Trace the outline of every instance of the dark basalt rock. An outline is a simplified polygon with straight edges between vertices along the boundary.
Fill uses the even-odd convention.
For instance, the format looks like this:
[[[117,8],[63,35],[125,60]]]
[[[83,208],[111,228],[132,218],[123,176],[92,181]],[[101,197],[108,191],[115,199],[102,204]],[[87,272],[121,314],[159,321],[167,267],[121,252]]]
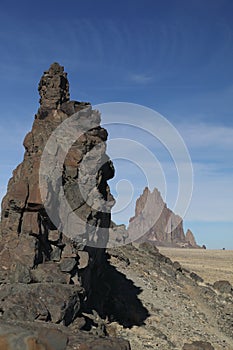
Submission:
[[[115,204],[106,181],[114,176],[114,168],[111,161],[105,152],[106,147],[107,131],[100,126],[100,112],[92,110],[90,103],[69,101],[69,84],[64,68],[55,62],[44,74],[39,82],[40,106],[31,130],[24,139],[25,152],[23,162],[13,171],[13,175],[8,184],[7,192],[2,202],[0,244],[0,295],[2,320],[32,321],[39,320],[60,324],[69,325],[78,317],[83,320],[81,313],[86,310],[95,309],[101,314],[110,291],[101,287],[105,270],[108,263],[105,250],[109,237],[108,229],[111,222],[111,207]],[[44,187],[48,200],[46,208],[40,191],[39,174],[42,156],[48,140],[53,133],[64,121],[68,121],[75,112],[75,120],[73,128],[81,135],[70,147],[62,165],[61,179],[60,183],[51,175]],[[64,143],[69,142],[70,135],[62,133],[58,142],[53,144],[46,150],[48,159],[59,165],[59,157]],[[86,349],[107,348],[105,344],[113,344],[112,349],[128,349],[127,341],[122,347],[117,340],[100,341],[84,342],[82,346]],[[68,216],[64,218],[64,209],[61,202],[63,192],[71,210],[81,221],[80,226],[73,227]],[[36,339],[30,341],[27,349],[65,349],[65,341],[58,346],[36,347]],[[0,344],[6,344],[0,349],[16,349],[10,339],[0,331]]]
[[[101,338],[91,335],[86,332],[81,332],[79,331],[73,332],[61,326],[54,326],[41,322],[28,322],[23,324],[19,322],[15,322],[12,324],[7,322],[3,323],[1,320],[0,325],[0,349],[3,350],[73,350],[77,349],[88,350],[131,350],[128,342],[122,339],[106,338]]]
[[[204,282],[204,281],[200,276],[193,272],[191,272],[190,275],[191,278],[197,282],[201,282],[200,283]]]
[[[184,345],[182,350],[214,350],[213,346],[208,342],[199,341],[195,341],[191,344],[184,344]]]
[[[223,280],[219,281],[216,281],[213,285],[214,289],[220,292],[220,293],[224,293],[228,294],[233,293],[233,288],[229,281]]]
[[[69,101],[69,84],[67,78],[67,73],[64,72],[64,68],[57,63],[53,63],[50,67],[48,71],[45,71],[40,81],[38,90],[41,97],[40,100],[40,108],[45,111],[51,109],[56,109],[63,103]]]
[[[18,284],[10,284],[2,285],[0,291],[2,316],[1,317],[2,320],[34,321],[35,320],[51,321],[55,323],[63,323],[64,325],[68,325],[78,316],[82,295],[85,291],[79,286],[56,283],[41,283],[39,284],[35,283],[27,285],[27,284],[20,283]]]

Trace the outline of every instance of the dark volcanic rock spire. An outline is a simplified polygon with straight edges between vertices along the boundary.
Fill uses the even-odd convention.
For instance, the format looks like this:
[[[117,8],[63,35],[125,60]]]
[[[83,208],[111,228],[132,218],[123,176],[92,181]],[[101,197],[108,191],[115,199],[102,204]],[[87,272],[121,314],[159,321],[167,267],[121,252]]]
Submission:
[[[25,152],[23,162],[14,170],[13,175],[8,184],[7,193],[2,202],[1,220],[0,265],[0,278],[1,286],[0,295],[4,300],[1,304],[2,320],[7,319],[26,320],[31,321],[36,319],[69,325],[78,315],[81,309],[91,307],[101,312],[108,289],[104,291],[98,289],[102,284],[103,273],[106,263],[105,249],[103,245],[99,248],[101,242],[108,242],[108,229],[111,219],[110,209],[114,202],[107,184],[107,180],[115,175],[112,163],[105,152],[105,142],[107,138],[107,131],[100,126],[100,115],[98,111],[93,111],[89,103],[69,101],[69,85],[64,68],[55,62],[43,75],[39,83],[40,107],[33,124],[32,130],[26,135],[24,142]],[[56,213],[57,223],[50,218],[41,196],[39,178],[39,173],[42,156],[48,140],[54,131],[64,122],[70,119],[74,112],[76,116],[74,128],[83,130],[80,137],[71,146],[65,158],[62,170],[60,186],[52,179],[48,179],[47,197],[52,197],[57,194],[56,200],[49,204]],[[81,219],[83,223],[80,227],[69,225],[69,217],[62,218],[64,210],[60,202],[62,191],[75,215]],[[63,139],[48,150],[48,158],[54,160],[59,155],[58,148],[62,148],[64,143]],[[62,138],[69,139],[69,135],[62,134]],[[34,301],[43,299],[43,303]],[[66,232],[62,231],[66,226]],[[83,125],[87,127],[82,129]]]
[[[69,93],[69,83],[67,77],[67,73],[64,72],[64,68],[57,63],[53,63],[50,67],[48,71],[45,71],[40,81],[38,90],[40,95],[40,104],[42,109],[55,109],[61,106],[65,102],[69,101],[70,96]]]

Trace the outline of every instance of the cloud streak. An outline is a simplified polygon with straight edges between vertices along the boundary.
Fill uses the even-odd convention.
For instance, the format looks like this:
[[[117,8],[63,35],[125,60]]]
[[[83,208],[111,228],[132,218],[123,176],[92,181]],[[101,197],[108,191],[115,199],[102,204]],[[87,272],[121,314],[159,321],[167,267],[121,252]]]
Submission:
[[[191,156],[194,172],[194,186],[191,204],[186,215],[187,220],[194,220],[216,222],[233,221],[232,206],[233,208],[233,165],[231,160],[233,151],[233,128],[223,126],[194,123],[185,124],[176,125],[185,140]],[[156,157],[164,174],[167,192],[164,192],[164,188],[160,188],[162,182],[159,182],[158,173],[154,172],[154,178],[152,183],[161,191],[170,208],[172,209],[177,195],[179,180],[173,160],[164,154],[162,158]],[[118,162],[117,167],[118,176],[112,180],[112,186],[123,176],[131,181],[136,189],[137,187],[137,193],[141,193],[146,183],[145,179],[141,178],[132,172],[132,168]],[[128,145],[130,158],[133,159],[132,155],[133,153],[135,158],[143,159],[146,169],[151,169],[152,175],[154,166],[152,159],[145,157],[144,153],[139,149],[135,150],[132,143]],[[161,153],[162,147],[153,140],[148,138],[143,145],[156,155]],[[127,130],[127,137],[130,139],[136,137],[143,144],[143,138],[140,139],[138,133],[133,130]],[[125,148],[123,144],[119,144],[119,152],[125,152]],[[183,186],[189,185],[184,183]]]
[[[137,74],[134,73],[129,76],[129,80],[135,83],[140,84],[145,84],[149,83],[153,81],[153,77],[146,74],[145,73]]]

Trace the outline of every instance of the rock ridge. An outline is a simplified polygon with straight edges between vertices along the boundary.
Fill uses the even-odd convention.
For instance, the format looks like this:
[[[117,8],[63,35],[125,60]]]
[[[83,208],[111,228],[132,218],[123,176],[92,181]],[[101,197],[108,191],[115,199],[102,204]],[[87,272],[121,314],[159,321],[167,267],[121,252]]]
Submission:
[[[185,235],[183,225],[183,221],[181,217],[168,208],[161,195],[158,189],[156,188],[151,192],[147,186],[141,196],[137,199],[135,207],[135,216],[130,219],[128,229],[130,240],[134,237],[141,241],[147,240],[153,242],[157,246],[161,245],[188,248],[200,248],[197,244],[194,235],[189,229]]]

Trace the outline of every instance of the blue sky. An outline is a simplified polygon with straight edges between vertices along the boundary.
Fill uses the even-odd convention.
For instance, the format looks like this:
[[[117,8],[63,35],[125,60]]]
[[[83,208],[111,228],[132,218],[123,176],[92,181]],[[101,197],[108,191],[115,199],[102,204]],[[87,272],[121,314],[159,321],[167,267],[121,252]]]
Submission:
[[[26,132],[30,130],[38,105],[37,85],[41,75],[53,61],[57,61],[64,66],[69,75],[72,99],[90,101],[93,105],[117,101],[135,103],[154,109],[167,118],[177,129],[185,140],[192,159],[194,171],[194,188],[192,201],[185,218],[185,228],[190,227],[196,235],[198,242],[212,248],[224,247],[233,249],[233,166],[232,162],[233,142],[233,23],[232,19],[233,5],[232,0],[179,0],[162,1],[152,0],[121,0],[117,1],[103,0],[68,1],[54,0],[34,2],[2,0],[0,16],[0,74],[1,78],[0,91],[1,100],[0,149],[1,164],[0,181],[0,192],[2,196],[6,190],[6,185],[13,169],[22,159],[23,153],[22,142]],[[119,164],[116,181],[111,183],[112,189],[120,179],[121,169]],[[170,172],[167,176],[168,188],[173,178]],[[140,182],[134,185],[140,191]],[[173,201],[167,196],[168,205]],[[169,172],[169,165],[165,170]]]

